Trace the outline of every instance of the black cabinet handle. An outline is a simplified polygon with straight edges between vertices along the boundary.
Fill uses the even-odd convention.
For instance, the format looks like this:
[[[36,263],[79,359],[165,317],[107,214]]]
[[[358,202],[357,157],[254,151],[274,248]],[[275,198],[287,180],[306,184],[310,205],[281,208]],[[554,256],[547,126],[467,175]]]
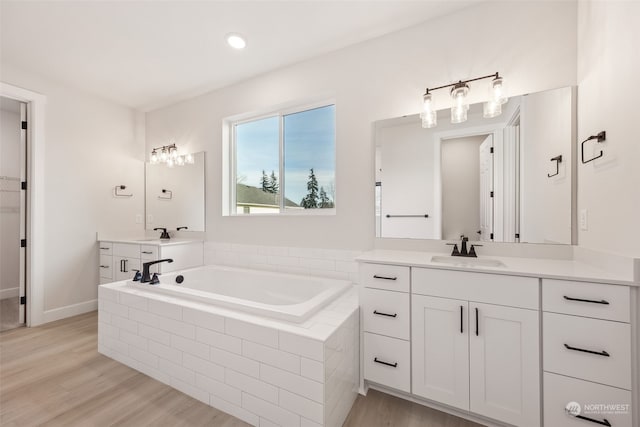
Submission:
[[[475,324],[476,322],[475,335],[478,336],[479,336],[479,311],[477,307],[475,309]]]
[[[100,265],[100,268],[109,268],[109,266],[105,265]]]
[[[382,316],[392,317],[395,318],[397,317],[397,313],[391,314],[380,312],[379,312],[376,310],[374,310],[373,313],[374,314]]]
[[[123,259],[121,260],[120,261],[120,272],[124,272],[124,259]]]
[[[111,248],[105,247],[100,247],[100,250],[108,250]]]
[[[388,366],[395,368],[396,368],[398,364],[397,362],[393,363],[391,363],[379,360],[378,360],[376,356],[374,359],[374,362]]]
[[[126,259],[123,260],[124,265],[124,269],[123,272],[128,272],[128,265],[127,267],[128,260]]]
[[[580,419],[587,421],[601,425],[602,425],[609,427],[613,427],[607,419],[599,420],[587,417],[580,415],[578,415],[574,417]]]
[[[463,307],[461,304],[460,309],[460,333],[464,333],[463,326]]]
[[[598,304],[609,305],[609,302],[605,300],[594,300],[575,298],[569,297],[565,295],[564,299],[571,301],[583,302],[588,303],[593,303]]]
[[[374,275],[373,278],[376,279],[390,280],[394,281],[397,280],[397,277],[388,277],[376,275]]]
[[[608,352],[604,351],[599,352],[590,350],[573,347],[565,343],[564,345],[566,349],[574,351],[577,351],[586,353],[593,354],[606,357],[610,357],[610,355]]]
[[[141,251],[141,253],[146,254],[152,254],[152,252],[150,251]]]

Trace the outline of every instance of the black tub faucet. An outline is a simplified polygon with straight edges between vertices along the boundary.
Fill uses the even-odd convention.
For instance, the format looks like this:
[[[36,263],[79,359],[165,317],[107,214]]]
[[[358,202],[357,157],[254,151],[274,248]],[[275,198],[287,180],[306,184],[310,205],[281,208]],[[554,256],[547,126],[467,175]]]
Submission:
[[[159,259],[161,260],[152,261],[143,263],[142,277],[140,281],[142,283],[150,283],[151,281],[150,272],[149,270],[150,266],[156,264],[164,262],[172,263],[174,259]],[[153,275],[157,278],[155,274]]]
[[[162,232],[160,238],[161,239],[170,239],[170,236],[168,232],[167,233],[167,228],[163,228],[160,227],[152,229],[155,231],[162,230]]]

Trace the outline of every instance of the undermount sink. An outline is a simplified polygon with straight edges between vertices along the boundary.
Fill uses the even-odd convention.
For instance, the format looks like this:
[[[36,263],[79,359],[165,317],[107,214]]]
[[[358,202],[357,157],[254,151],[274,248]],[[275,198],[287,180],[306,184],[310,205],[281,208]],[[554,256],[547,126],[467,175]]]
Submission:
[[[432,256],[431,262],[438,263],[447,264],[455,266],[466,267],[507,267],[502,261],[493,259],[481,258],[466,257],[442,256]]]

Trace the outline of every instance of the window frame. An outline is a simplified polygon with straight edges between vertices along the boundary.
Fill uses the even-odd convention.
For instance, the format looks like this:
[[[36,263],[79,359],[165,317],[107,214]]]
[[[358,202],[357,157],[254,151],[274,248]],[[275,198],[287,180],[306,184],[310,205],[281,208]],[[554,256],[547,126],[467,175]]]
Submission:
[[[224,120],[223,137],[227,141],[226,145],[227,151],[222,155],[229,172],[225,174],[228,181],[227,194],[223,191],[223,216],[244,217],[304,216],[311,215],[335,215],[337,203],[337,188],[333,208],[297,209],[286,209],[285,204],[284,189],[286,185],[284,158],[284,117],[289,115],[330,106],[336,107],[335,99],[323,99],[325,100],[300,104],[288,105],[255,113],[246,114],[228,118]],[[278,116],[279,133],[278,150],[279,174],[278,178],[280,191],[279,211],[271,213],[254,213],[246,214],[237,212],[236,186],[237,182],[237,146],[236,133],[237,125],[253,122]],[[334,165],[334,186],[337,179],[337,130],[334,126],[334,151],[333,155]]]

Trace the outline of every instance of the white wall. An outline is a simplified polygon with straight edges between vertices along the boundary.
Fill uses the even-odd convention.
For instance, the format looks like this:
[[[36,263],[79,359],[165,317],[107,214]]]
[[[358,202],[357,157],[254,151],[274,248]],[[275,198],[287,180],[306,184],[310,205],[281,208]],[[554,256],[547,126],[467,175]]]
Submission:
[[[638,134],[640,87],[637,83],[640,72],[640,2],[606,2],[578,2],[578,142],[603,130],[607,131],[607,141],[601,144],[587,143],[588,147],[585,156],[599,153],[600,148],[604,151],[604,157],[588,164],[578,164],[578,210],[588,209],[588,230],[579,230],[579,242],[580,246],[640,257],[640,224],[638,217],[640,210],[640,146]]]
[[[426,86],[434,86],[498,71],[507,78],[512,95],[576,84],[576,4],[572,2],[501,2],[481,4],[434,21],[301,63],[147,114],[147,150],[173,139],[188,152],[207,150],[207,239],[228,242],[296,246],[365,249],[372,248],[374,239],[374,150],[372,140],[372,122],[381,119],[419,112],[421,96]],[[229,116],[266,109],[282,103],[334,96],[336,102],[337,166],[337,212],[336,216],[290,217],[222,217],[222,173],[222,119]],[[486,87],[481,85],[470,93],[470,102],[484,101],[487,95]],[[448,93],[439,90],[435,100],[444,104],[448,102]],[[250,49],[241,54],[256,55],[261,54]]]
[[[132,110],[91,95],[68,88],[34,74],[12,68],[9,64],[1,63],[2,81],[44,94],[47,98],[45,113],[45,180],[46,194],[44,202],[45,228],[45,264],[38,267],[44,269],[44,299],[45,321],[74,312],[57,309],[76,304],[89,309],[97,297],[98,271],[98,251],[96,241],[96,231],[143,231],[143,224],[135,224],[135,214],[144,215],[144,171],[142,161],[144,157],[143,128],[139,125],[142,117]],[[117,200],[112,194],[113,186],[124,183],[135,197]]]

